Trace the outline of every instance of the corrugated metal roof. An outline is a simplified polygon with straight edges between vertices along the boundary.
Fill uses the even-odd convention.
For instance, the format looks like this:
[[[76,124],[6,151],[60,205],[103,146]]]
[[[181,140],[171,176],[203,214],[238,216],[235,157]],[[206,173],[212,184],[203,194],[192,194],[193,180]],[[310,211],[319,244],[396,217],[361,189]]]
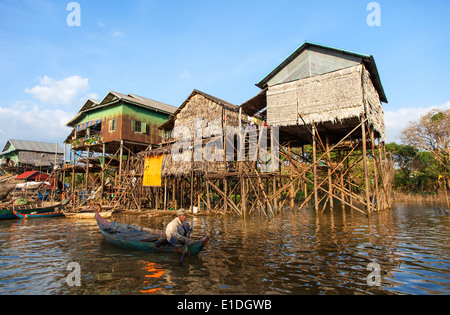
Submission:
[[[12,139],[7,142],[4,150],[8,147],[8,143],[9,143],[13,146],[15,150],[20,151],[29,151],[38,152],[51,153],[55,153],[55,149],[57,145],[57,153],[60,154],[64,154],[64,150],[63,149],[59,144],[53,143],[40,142],[23,140],[18,140]]]
[[[110,91],[101,102],[91,100],[85,103],[84,105],[77,115],[66,125],[70,127],[74,127],[77,123],[84,115],[90,111],[114,105],[118,104],[120,102],[125,102],[133,105],[163,113],[170,115],[174,113],[178,108],[170,105],[153,100],[140,96],[134,94],[130,94],[126,95],[116,92]]]
[[[111,91],[110,93],[114,94],[117,98],[122,100],[131,102],[137,105],[144,105],[144,107],[148,107],[148,108],[165,112],[169,114],[170,114],[174,113],[177,109],[176,107],[163,103],[150,99],[140,96],[132,94],[125,95],[123,94]],[[104,103],[105,102],[100,103],[103,105]]]

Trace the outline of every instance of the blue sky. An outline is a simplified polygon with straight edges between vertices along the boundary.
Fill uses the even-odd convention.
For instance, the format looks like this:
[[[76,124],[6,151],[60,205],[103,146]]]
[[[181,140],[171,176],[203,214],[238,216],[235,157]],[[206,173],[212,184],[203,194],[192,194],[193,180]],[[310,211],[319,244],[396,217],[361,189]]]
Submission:
[[[70,131],[65,125],[78,111],[88,97],[101,99],[111,90],[126,94],[131,93],[140,95],[179,107],[195,88],[238,105],[253,97],[260,90],[254,86],[306,40],[367,54],[374,55],[389,103],[384,105],[387,127],[388,141],[393,141],[408,121],[414,120],[432,108],[450,108],[449,64],[445,57],[450,52],[450,23],[448,17],[450,2],[445,0],[417,1],[378,1],[381,8],[381,26],[369,27],[366,21],[368,15],[367,6],[370,1],[358,0],[351,1],[247,0],[232,1],[162,0],[147,1],[141,0],[78,0],[81,10],[81,27],[66,25],[68,0],[0,0],[0,123],[0,147],[9,139],[19,139],[62,143]]]

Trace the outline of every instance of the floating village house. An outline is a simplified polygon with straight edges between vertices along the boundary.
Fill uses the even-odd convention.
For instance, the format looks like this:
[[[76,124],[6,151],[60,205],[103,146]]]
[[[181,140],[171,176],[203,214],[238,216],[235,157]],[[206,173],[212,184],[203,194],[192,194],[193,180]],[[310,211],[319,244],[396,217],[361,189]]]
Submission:
[[[156,165],[159,181],[155,186],[163,185],[165,189],[157,191],[151,196],[154,201],[153,207],[159,208],[163,203],[165,207],[199,206],[206,199],[206,195],[203,194],[206,188],[205,176],[221,176],[229,169],[225,157],[225,148],[224,137],[227,126],[238,127],[243,119],[241,115],[239,106],[233,104],[198,90],[194,90],[180,107],[170,116],[169,120],[159,127],[167,137],[159,148],[150,148],[141,155],[151,159],[160,159],[161,163]],[[181,144],[183,148],[180,148],[180,156],[176,159],[172,154],[173,146]],[[175,135],[171,132],[177,129],[186,131],[184,134]],[[181,141],[181,136],[189,138]]]
[[[163,133],[157,128],[168,120],[169,116],[175,112],[177,108],[163,103],[133,94],[126,95],[115,92],[109,92],[103,100],[99,102],[91,99],[87,100],[76,117],[67,124],[74,129],[64,143],[71,146],[72,154],[71,165],[66,165],[65,172],[72,172],[72,186],[74,186],[74,173],[85,173],[85,190],[99,188],[103,191],[106,172],[118,182],[122,181],[122,170],[129,161],[129,157],[143,151],[150,146],[156,146],[162,141]],[[100,178],[92,176],[96,173],[101,173]]]
[[[62,165],[63,161],[64,153],[63,149],[56,143],[51,143],[10,139],[12,140],[8,140],[3,150],[0,154],[1,167],[10,172],[20,173],[27,170],[52,171],[55,165]]]
[[[293,172],[298,175],[298,182],[291,185],[291,197],[303,183],[313,186],[313,190],[306,201],[313,197],[317,211],[320,201],[325,199],[332,208],[335,198],[345,205],[360,210],[355,205],[356,201],[362,204],[366,214],[389,206],[389,197],[392,180],[391,175],[391,165],[384,154],[385,130],[382,102],[388,103],[373,56],[308,42],[305,43],[256,85],[263,90],[259,94],[241,106],[245,112],[250,114],[266,110],[268,126],[278,126],[280,130],[280,141],[294,147],[312,146],[312,155],[303,154],[302,164],[298,163],[292,157],[288,157]],[[355,160],[363,162],[365,183],[359,187],[353,187],[351,171],[356,164]],[[368,157],[369,152],[373,157],[373,173],[369,174]],[[305,176],[309,172],[313,172],[315,178],[312,182]]]

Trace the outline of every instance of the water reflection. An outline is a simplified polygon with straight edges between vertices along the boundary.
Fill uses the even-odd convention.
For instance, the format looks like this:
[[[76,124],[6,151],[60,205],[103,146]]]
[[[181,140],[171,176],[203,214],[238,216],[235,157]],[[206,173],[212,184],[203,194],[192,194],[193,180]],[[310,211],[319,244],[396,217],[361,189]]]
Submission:
[[[136,251],[127,251],[104,242],[94,222],[81,222],[56,218],[21,221],[0,221],[0,294],[274,294],[449,294],[450,273],[449,216],[436,216],[432,205],[399,205],[389,212],[384,212],[367,218],[352,210],[328,212],[317,216],[314,212],[303,209],[295,212],[285,211],[279,217],[254,217],[244,220],[231,216],[208,217],[200,216],[189,219],[195,228],[192,238],[199,238],[207,234],[212,239],[199,257],[187,257],[185,266],[179,266],[179,254],[152,254]],[[144,215],[121,215],[114,219],[127,223],[162,228],[172,220],[171,216],[155,218]],[[66,282],[67,266],[71,261],[81,264],[81,287],[69,287]],[[371,272],[367,267],[373,261],[381,267],[379,286],[369,286],[367,280]]]

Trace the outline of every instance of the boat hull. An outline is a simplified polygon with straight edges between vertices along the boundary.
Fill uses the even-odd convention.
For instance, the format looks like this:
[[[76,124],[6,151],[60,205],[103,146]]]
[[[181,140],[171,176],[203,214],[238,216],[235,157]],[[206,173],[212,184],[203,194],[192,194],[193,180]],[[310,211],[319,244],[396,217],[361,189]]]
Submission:
[[[75,213],[65,212],[63,213],[66,218],[73,219],[87,220],[91,219],[94,220],[95,218],[95,212],[83,212]],[[106,218],[110,218],[112,216],[113,212],[114,211],[105,211],[107,212],[102,212],[102,216]]]
[[[53,212],[49,213],[33,214],[35,213],[30,214],[26,214],[13,210],[13,212],[16,216],[17,217],[21,219],[41,218],[48,218],[59,217],[64,216],[63,212]]]
[[[115,223],[107,222],[100,214],[96,214],[96,218],[100,231],[106,242],[126,249],[139,250],[155,253],[184,253],[184,246],[157,246],[157,242],[160,237],[165,237],[165,233],[163,231],[151,230],[155,233],[159,233],[159,235],[155,234],[155,238],[151,241],[139,241],[127,239],[121,236],[121,233],[115,234],[109,231],[112,229]],[[199,240],[191,243],[187,248],[187,253],[190,255],[197,255],[205,247],[210,238],[206,236]],[[136,227],[129,225],[130,229],[135,229]],[[141,231],[145,230],[145,228],[141,228]],[[136,230],[134,231],[138,232],[140,231]]]
[[[57,207],[61,206],[61,203],[57,203],[47,202],[42,204],[22,206],[11,206],[6,208],[0,209],[0,220],[17,219],[17,217],[14,213],[14,211],[18,211],[22,214],[27,215],[34,213],[40,214],[54,212]]]

